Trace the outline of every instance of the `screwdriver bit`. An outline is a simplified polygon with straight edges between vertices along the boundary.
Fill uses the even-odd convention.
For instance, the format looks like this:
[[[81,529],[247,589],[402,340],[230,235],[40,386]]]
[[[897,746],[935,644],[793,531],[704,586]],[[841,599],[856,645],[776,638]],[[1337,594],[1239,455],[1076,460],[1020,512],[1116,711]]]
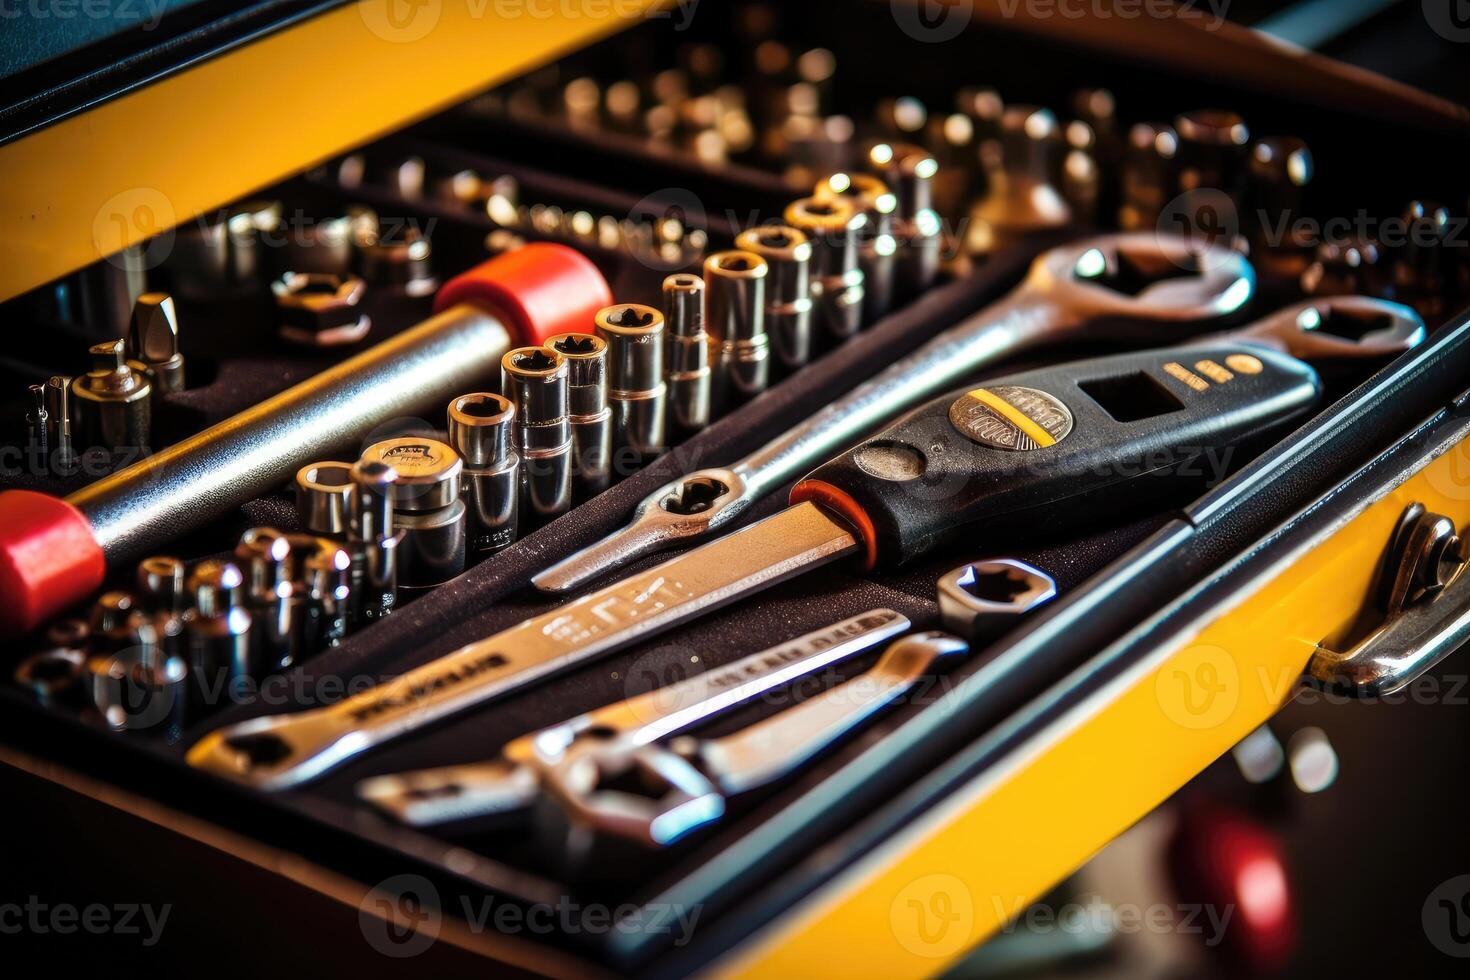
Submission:
[[[181,391],[185,386],[185,361],[179,350],[179,332],[177,315],[172,297],[165,293],[151,292],[140,295],[134,306],[126,345],[128,358],[141,364],[153,383],[153,389],[156,394],[166,394]]]

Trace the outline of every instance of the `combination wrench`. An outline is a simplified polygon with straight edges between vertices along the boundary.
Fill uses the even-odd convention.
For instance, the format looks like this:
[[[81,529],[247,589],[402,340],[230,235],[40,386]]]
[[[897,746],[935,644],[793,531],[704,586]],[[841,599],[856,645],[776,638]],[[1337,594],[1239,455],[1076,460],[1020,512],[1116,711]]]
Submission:
[[[375,777],[360,782],[357,795],[405,823],[420,826],[477,817],[528,812],[540,794],[542,773],[570,758],[588,754],[622,754],[688,730],[742,704],[842,662],[908,630],[911,621],[893,610],[877,608],[666,687],[652,690],[512,740],[491,761]]]
[[[1104,236],[1047,251],[1037,259],[1019,287],[984,311],[949,329],[731,466],[697,470],[656,489],[637,505],[630,525],[532,576],[535,587],[545,592],[565,593],[641,557],[702,538],[729,526],[756,501],[918,404],[961,382],[977,371],[1024,350],[1079,339],[1163,345],[1222,324],[1254,298],[1255,274],[1248,260],[1221,244],[1203,250],[1183,237],[1138,233]]]
[[[251,719],[208,734],[187,753],[189,764],[258,786],[281,788],[310,778],[366,749],[640,640],[829,562],[860,553],[864,571],[883,561],[900,564],[951,539],[968,524],[1004,525],[1063,516],[1084,500],[1089,509],[1121,505],[1137,496],[1136,490],[1198,476],[1200,456],[1226,460],[1240,442],[1298,417],[1315,405],[1321,383],[1308,365],[1260,344],[1224,338],[1215,344],[1120,355],[1019,374],[936,400],[799,483],[786,510],[485,638],[327,708]],[[1190,366],[1213,373],[1215,381],[1205,381]]]
[[[967,642],[942,632],[922,632],[893,642],[869,670],[823,693],[729,735],[708,740],[684,736],[667,745],[647,745],[616,753],[591,753],[571,757],[550,768],[543,779],[547,794],[565,819],[563,848],[575,864],[603,834],[627,838],[649,847],[667,846],[723,816],[726,798],[754,790],[795,771],[916,688],[928,676],[969,652]],[[641,781],[640,793],[617,788],[629,777]]]

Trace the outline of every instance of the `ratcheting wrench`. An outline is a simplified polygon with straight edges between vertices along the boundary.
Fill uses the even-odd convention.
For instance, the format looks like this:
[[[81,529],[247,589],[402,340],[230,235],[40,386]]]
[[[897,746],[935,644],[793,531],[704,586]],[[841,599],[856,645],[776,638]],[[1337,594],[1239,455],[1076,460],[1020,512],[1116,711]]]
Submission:
[[[499,757],[485,762],[375,777],[360,782],[357,795],[408,824],[425,825],[475,817],[516,813],[528,809],[539,796],[541,771],[567,758],[589,752],[625,752],[687,730],[737,706],[852,657],[909,629],[911,621],[894,611],[880,607],[669,686],[640,694],[513,740],[503,748]]]
[[[1218,325],[1245,307],[1254,295],[1255,274],[1248,260],[1221,244],[1201,252],[1187,238],[1142,233],[1104,236],[1047,251],[1036,260],[1023,283],[1007,297],[938,336],[730,467],[698,470],[663,486],[640,501],[628,526],[534,575],[533,584],[542,591],[564,593],[638,558],[706,536],[728,526],[753,503],[914,406],[963,381],[966,376],[1024,349],[1085,337],[1164,345]]]
[[[725,797],[756,789],[794,771],[915,688],[928,674],[969,652],[967,642],[941,632],[923,632],[893,642],[869,671],[731,735],[712,739],[678,738],[667,748],[652,744],[615,753],[590,753],[570,757],[548,769],[542,780],[549,797],[559,804],[567,819],[568,850],[576,855],[599,833],[625,837],[651,847],[666,846],[721,817]],[[617,788],[619,780],[632,775],[642,780],[646,792],[636,793]]]
[[[1269,347],[1293,343],[1292,332],[1315,333],[1318,318],[1299,307],[1284,342],[1276,325],[1267,337],[1221,337],[1213,343],[1109,357],[1014,375],[935,400],[868,443],[832,461],[798,485],[786,510],[466,646],[328,708],[252,719],[208,734],[187,753],[190,765],[266,788],[280,788],[309,779],[370,747],[662,631],[830,562],[861,553],[864,567],[908,561],[975,523],[1004,524],[1030,515],[1070,513],[1079,500],[1094,508],[1130,499],[1138,488],[1199,474],[1201,459],[1227,457],[1241,441],[1310,411],[1322,387],[1309,366]],[[1307,304],[1331,322],[1337,305],[1329,300]],[[1375,326],[1394,317],[1378,317],[1364,341],[1384,333]],[[1350,349],[1354,342],[1339,337],[1332,345]]]

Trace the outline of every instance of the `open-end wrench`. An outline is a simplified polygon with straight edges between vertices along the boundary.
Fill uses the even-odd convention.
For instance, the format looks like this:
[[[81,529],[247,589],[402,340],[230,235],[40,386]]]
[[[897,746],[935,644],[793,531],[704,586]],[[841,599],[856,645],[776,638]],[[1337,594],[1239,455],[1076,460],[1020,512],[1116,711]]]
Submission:
[[[1222,325],[1253,298],[1256,277],[1247,259],[1219,244],[1202,251],[1187,238],[1141,233],[1105,236],[1051,250],[1037,258],[1024,282],[1004,299],[941,334],[730,467],[699,469],[652,492],[636,508],[630,525],[534,575],[533,584],[543,592],[566,593],[639,557],[692,541],[727,527],[756,501],[920,403],[959,383],[975,372],[1021,350],[1085,337],[1161,346]]]
[[[924,632],[905,637],[891,644],[874,666],[857,677],[728,736],[713,739],[677,738],[668,747],[649,745],[619,753],[589,753],[570,757],[549,769],[543,780],[549,798],[558,804],[567,820],[567,850],[583,851],[597,834],[613,834],[654,848],[669,845],[724,814],[724,798],[750,791],[795,771],[913,689],[928,675],[969,651],[967,642],[941,632]],[[617,787],[630,776],[642,780],[641,792],[630,792]]]
[[[820,468],[798,485],[786,510],[460,649],[328,708],[257,718],[212,732],[189,751],[189,764],[259,786],[281,787],[308,779],[358,752],[641,639],[832,561],[861,552],[863,567],[904,562],[960,534],[967,525],[999,526],[1056,519],[1083,504],[1090,510],[1119,506],[1145,486],[1166,489],[1174,480],[1196,478],[1201,457],[1225,458],[1243,441],[1300,417],[1316,402],[1321,384],[1309,366],[1265,346],[1224,339],[1215,344],[1120,355],[1013,375],[933,401],[867,443]]]
[[[405,823],[428,825],[454,820],[522,812],[534,803],[540,790],[540,771],[571,756],[594,751],[625,752],[687,730],[741,704],[841,662],[909,629],[911,621],[893,610],[879,608],[867,612],[673,684],[595,710],[511,741],[491,761],[374,777],[359,783],[357,795]]]

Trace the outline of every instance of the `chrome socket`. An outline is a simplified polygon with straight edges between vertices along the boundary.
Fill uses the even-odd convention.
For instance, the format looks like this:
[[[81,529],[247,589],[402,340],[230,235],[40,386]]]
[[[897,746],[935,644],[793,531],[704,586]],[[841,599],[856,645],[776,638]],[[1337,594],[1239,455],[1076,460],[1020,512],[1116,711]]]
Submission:
[[[250,613],[244,606],[246,579],[240,568],[231,562],[209,560],[199,563],[189,577],[188,588],[193,607],[185,617],[184,624],[190,667],[196,678],[202,679],[201,691],[221,691],[233,679],[250,676],[253,668],[251,635],[252,621]]]
[[[79,701],[87,657],[81,649],[67,647],[56,647],[29,656],[18,665],[14,675],[15,683],[32,694],[40,704],[50,707],[69,706]]]
[[[735,247],[761,256],[769,267],[766,288],[766,329],[777,360],[787,368],[798,368],[810,361],[812,344],[812,310],[811,266],[814,248],[806,234],[795,227],[773,224],[745,230],[735,240]]]
[[[869,152],[869,162],[893,192],[896,200],[892,233],[897,246],[894,287],[903,298],[915,297],[931,286],[939,274],[942,232],[942,224],[933,206],[933,184],[939,168],[936,158],[926,149],[910,144],[893,143],[875,145]]]
[[[180,616],[189,605],[186,589],[186,565],[181,559],[165,556],[154,556],[141,560],[137,567],[137,594],[146,609],[152,612]]]
[[[116,340],[94,345],[90,350],[93,366],[89,373],[73,381],[72,392],[81,439],[87,450],[100,448],[112,453],[140,454],[146,452],[150,439],[152,385],[143,373],[134,369],[126,360],[124,341]]]
[[[842,199],[853,205],[866,216],[866,222],[859,240],[859,265],[864,277],[863,322],[872,324],[892,309],[894,289],[897,246],[893,228],[897,199],[884,180],[869,174],[839,172],[831,175],[817,185],[813,196],[820,200]]]
[[[399,591],[424,591],[446,582],[464,572],[467,553],[466,527],[467,509],[459,497],[463,461],[453,448],[437,439],[406,437],[378,442],[363,453],[362,462],[388,464],[398,475],[392,486],[394,528],[403,534],[397,557]]]
[[[448,407],[448,429],[450,442],[465,462],[462,478],[464,502],[468,513],[467,548],[469,561],[473,562],[494,554],[514,543],[518,534],[520,458],[512,444],[515,410],[509,399],[490,393],[473,393],[456,398]]]
[[[554,335],[544,345],[562,355],[568,366],[569,400],[569,421],[572,438],[572,462],[573,500],[582,501],[599,494],[610,483],[613,430],[612,411],[609,406],[608,343],[604,338],[578,333]]]
[[[282,669],[298,665],[326,648],[337,645],[345,637],[350,595],[351,556],[341,544],[328,538],[301,534],[287,535],[290,548],[290,648],[288,661],[279,665]]]
[[[798,200],[788,206],[785,213],[786,223],[804,232],[813,245],[812,286],[819,317],[827,334],[838,339],[849,338],[861,329],[865,298],[865,278],[858,262],[858,241],[866,225],[866,217],[851,204],[842,200],[822,200],[812,197]]]
[[[297,471],[295,482],[296,509],[303,529],[313,534],[331,536],[346,534],[350,494],[352,490],[352,464],[334,461],[311,463]]]
[[[235,561],[243,576],[242,606],[251,614],[250,642],[244,669],[246,675],[258,679],[292,661],[290,645],[291,629],[291,594],[290,543],[286,536],[273,528],[253,528],[244,533],[234,551]]]
[[[134,610],[127,620],[111,629],[112,641],[106,649],[88,658],[85,665],[85,680],[92,702],[109,728],[115,731],[167,731],[171,740],[178,737],[186,719],[189,700],[189,669],[183,658],[163,655],[154,624]]]
[[[666,429],[679,439],[703,430],[710,422],[711,379],[709,338],[704,327],[705,282],[699,277],[685,272],[667,276],[662,285],[665,326],[664,367],[668,403]]]
[[[704,271],[706,289],[705,328],[709,336],[712,413],[721,414],[765,390],[769,384],[769,340],[765,325],[765,291],[769,267],[764,259],[751,252],[736,250],[716,253],[705,260]]]
[[[359,629],[391,614],[397,604],[398,548],[401,539],[394,526],[393,486],[398,475],[392,467],[380,462],[358,462],[351,469],[352,486],[349,497],[348,543],[352,559],[348,619],[348,630]]]
[[[556,351],[538,347],[524,347],[509,351],[502,359],[502,392],[514,405],[514,441],[521,459],[521,520],[544,521],[563,514],[571,507],[571,432],[569,414],[569,368],[565,359]]]
[[[612,410],[613,442],[616,451],[628,450],[637,456],[639,462],[662,452],[665,445],[665,404],[667,389],[663,377],[664,318],[661,312],[651,307],[634,304],[621,304],[603,308],[595,316],[596,333],[608,344],[608,401]]]

